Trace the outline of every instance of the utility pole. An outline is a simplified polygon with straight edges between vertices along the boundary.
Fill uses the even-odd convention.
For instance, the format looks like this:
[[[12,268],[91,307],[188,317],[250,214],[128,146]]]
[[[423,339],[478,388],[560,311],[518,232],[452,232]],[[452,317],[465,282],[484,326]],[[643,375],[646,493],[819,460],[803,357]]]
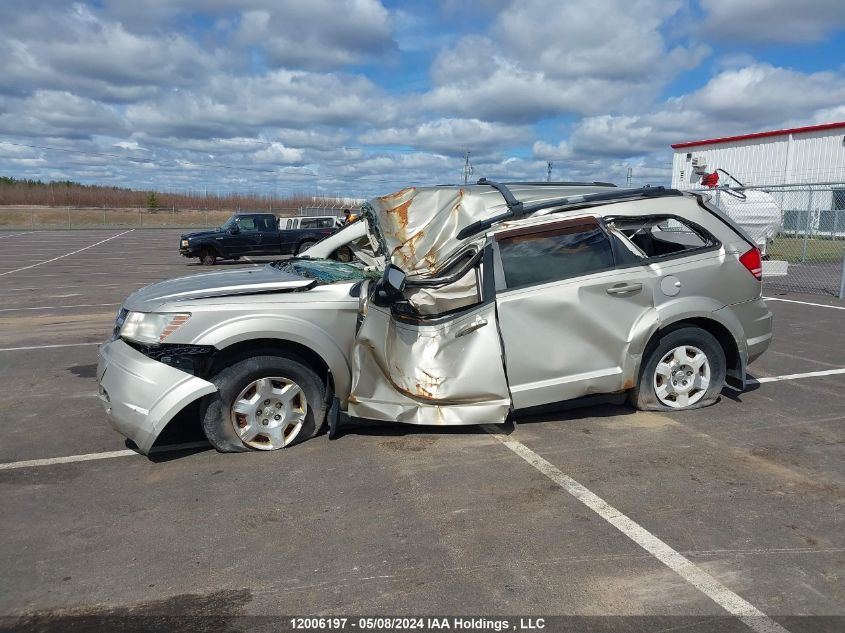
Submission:
[[[472,165],[469,160],[470,154],[469,150],[465,150],[465,162],[463,170],[464,184],[466,185],[468,184],[469,176],[473,174],[473,169]]]
[[[627,187],[631,187],[632,183],[632,167],[629,166],[627,169],[627,176],[626,185]]]
[[[551,176],[552,172],[553,164],[550,160],[547,163],[547,182],[551,182]]]

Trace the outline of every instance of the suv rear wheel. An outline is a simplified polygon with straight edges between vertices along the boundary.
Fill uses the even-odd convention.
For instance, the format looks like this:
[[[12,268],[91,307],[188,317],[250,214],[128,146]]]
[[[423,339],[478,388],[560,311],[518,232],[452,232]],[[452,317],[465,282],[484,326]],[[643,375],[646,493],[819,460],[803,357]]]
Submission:
[[[639,410],[676,410],[700,408],[715,403],[724,385],[726,370],[725,354],[719,342],[707,331],[694,327],[682,327],[670,331],[660,337],[655,344],[650,344],[640,372],[639,382],[630,393],[630,402]]]
[[[315,371],[297,360],[276,356],[257,356],[240,361],[221,370],[212,381],[218,388],[217,392],[205,397],[201,411],[203,429],[210,443],[220,452],[239,452],[251,450],[278,450],[306,440],[316,435],[322,426],[326,413],[325,387]]]

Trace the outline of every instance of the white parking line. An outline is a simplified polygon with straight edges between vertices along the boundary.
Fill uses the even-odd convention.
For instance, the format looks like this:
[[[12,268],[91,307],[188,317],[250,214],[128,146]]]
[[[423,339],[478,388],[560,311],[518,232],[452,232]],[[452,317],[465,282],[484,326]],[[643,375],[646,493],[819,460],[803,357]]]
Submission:
[[[811,372],[793,374],[777,376],[754,378],[749,379],[748,383],[765,383],[799,379],[803,378],[845,374],[845,368],[839,368],[837,369],[823,370]]]
[[[69,456],[4,463],[0,463],[0,470],[6,470],[51,465],[106,459],[127,456],[138,456],[142,453],[129,449],[122,450]],[[154,454],[211,446],[206,442],[192,442],[188,443],[160,446],[153,448],[149,453]]]
[[[0,273],[0,276],[2,276],[30,269],[45,264],[79,253],[114,239],[132,231],[135,229],[130,229],[123,232],[112,236],[108,238],[80,249],[43,261],[23,267]]]
[[[789,633],[786,629],[665,543],[624,514],[599,497],[523,444],[504,435],[494,425],[482,425],[483,429],[492,435],[529,464],[617,529],[715,602],[726,611],[740,619],[749,627],[759,633]]]
[[[120,303],[106,303],[102,304],[82,304],[59,306],[47,306],[0,309],[0,312],[25,311],[41,310],[62,309],[78,308],[118,306]],[[73,296],[79,296],[78,294]]]
[[[0,348],[0,352],[20,351],[57,348],[62,348],[82,346],[100,345],[100,343],[94,342],[87,342],[85,343],[55,344],[32,346],[14,347]]]
[[[23,235],[27,235],[35,232],[37,231],[30,231],[26,232],[23,232],[10,234],[0,235],[0,239],[17,236]]]
[[[823,304],[802,301],[779,298],[769,297],[762,297],[766,301],[777,301],[793,303],[812,306],[819,307],[835,309],[840,310],[845,310],[845,306],[838,306]]]

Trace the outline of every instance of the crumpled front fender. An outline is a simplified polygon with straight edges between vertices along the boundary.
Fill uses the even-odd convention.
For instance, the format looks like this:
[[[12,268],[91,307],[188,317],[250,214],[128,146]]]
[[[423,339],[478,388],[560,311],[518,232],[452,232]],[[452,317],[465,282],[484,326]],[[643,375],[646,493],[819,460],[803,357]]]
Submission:
[[[201,397],[217,390],[215,385],[202,379],[149,358],[118,338],[100,347],[98,370],[99,398],[113,427],[120,433],[134,442],[142,453],[147,454],[158,436],[170,420],[186,406]]]

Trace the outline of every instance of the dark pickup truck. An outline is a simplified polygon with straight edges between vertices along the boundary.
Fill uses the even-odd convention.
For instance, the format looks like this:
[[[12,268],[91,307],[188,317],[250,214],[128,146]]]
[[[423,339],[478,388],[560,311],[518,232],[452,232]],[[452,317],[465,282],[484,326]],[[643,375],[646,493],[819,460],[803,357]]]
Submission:
[[[280,221],[271,213],[247,213],[235,213],[220,228],[181,235],[179,250],[184,257],[198,258],[203,265],[212,265],[219,259],[238,259],[243,256],[296,255],[336,231],[335,217],[313,217],[283,218],[282,221],[287,228],[279,229]],[[336,258],[346,262],[351,258],[351,251],[346,250],[335,254]]]

